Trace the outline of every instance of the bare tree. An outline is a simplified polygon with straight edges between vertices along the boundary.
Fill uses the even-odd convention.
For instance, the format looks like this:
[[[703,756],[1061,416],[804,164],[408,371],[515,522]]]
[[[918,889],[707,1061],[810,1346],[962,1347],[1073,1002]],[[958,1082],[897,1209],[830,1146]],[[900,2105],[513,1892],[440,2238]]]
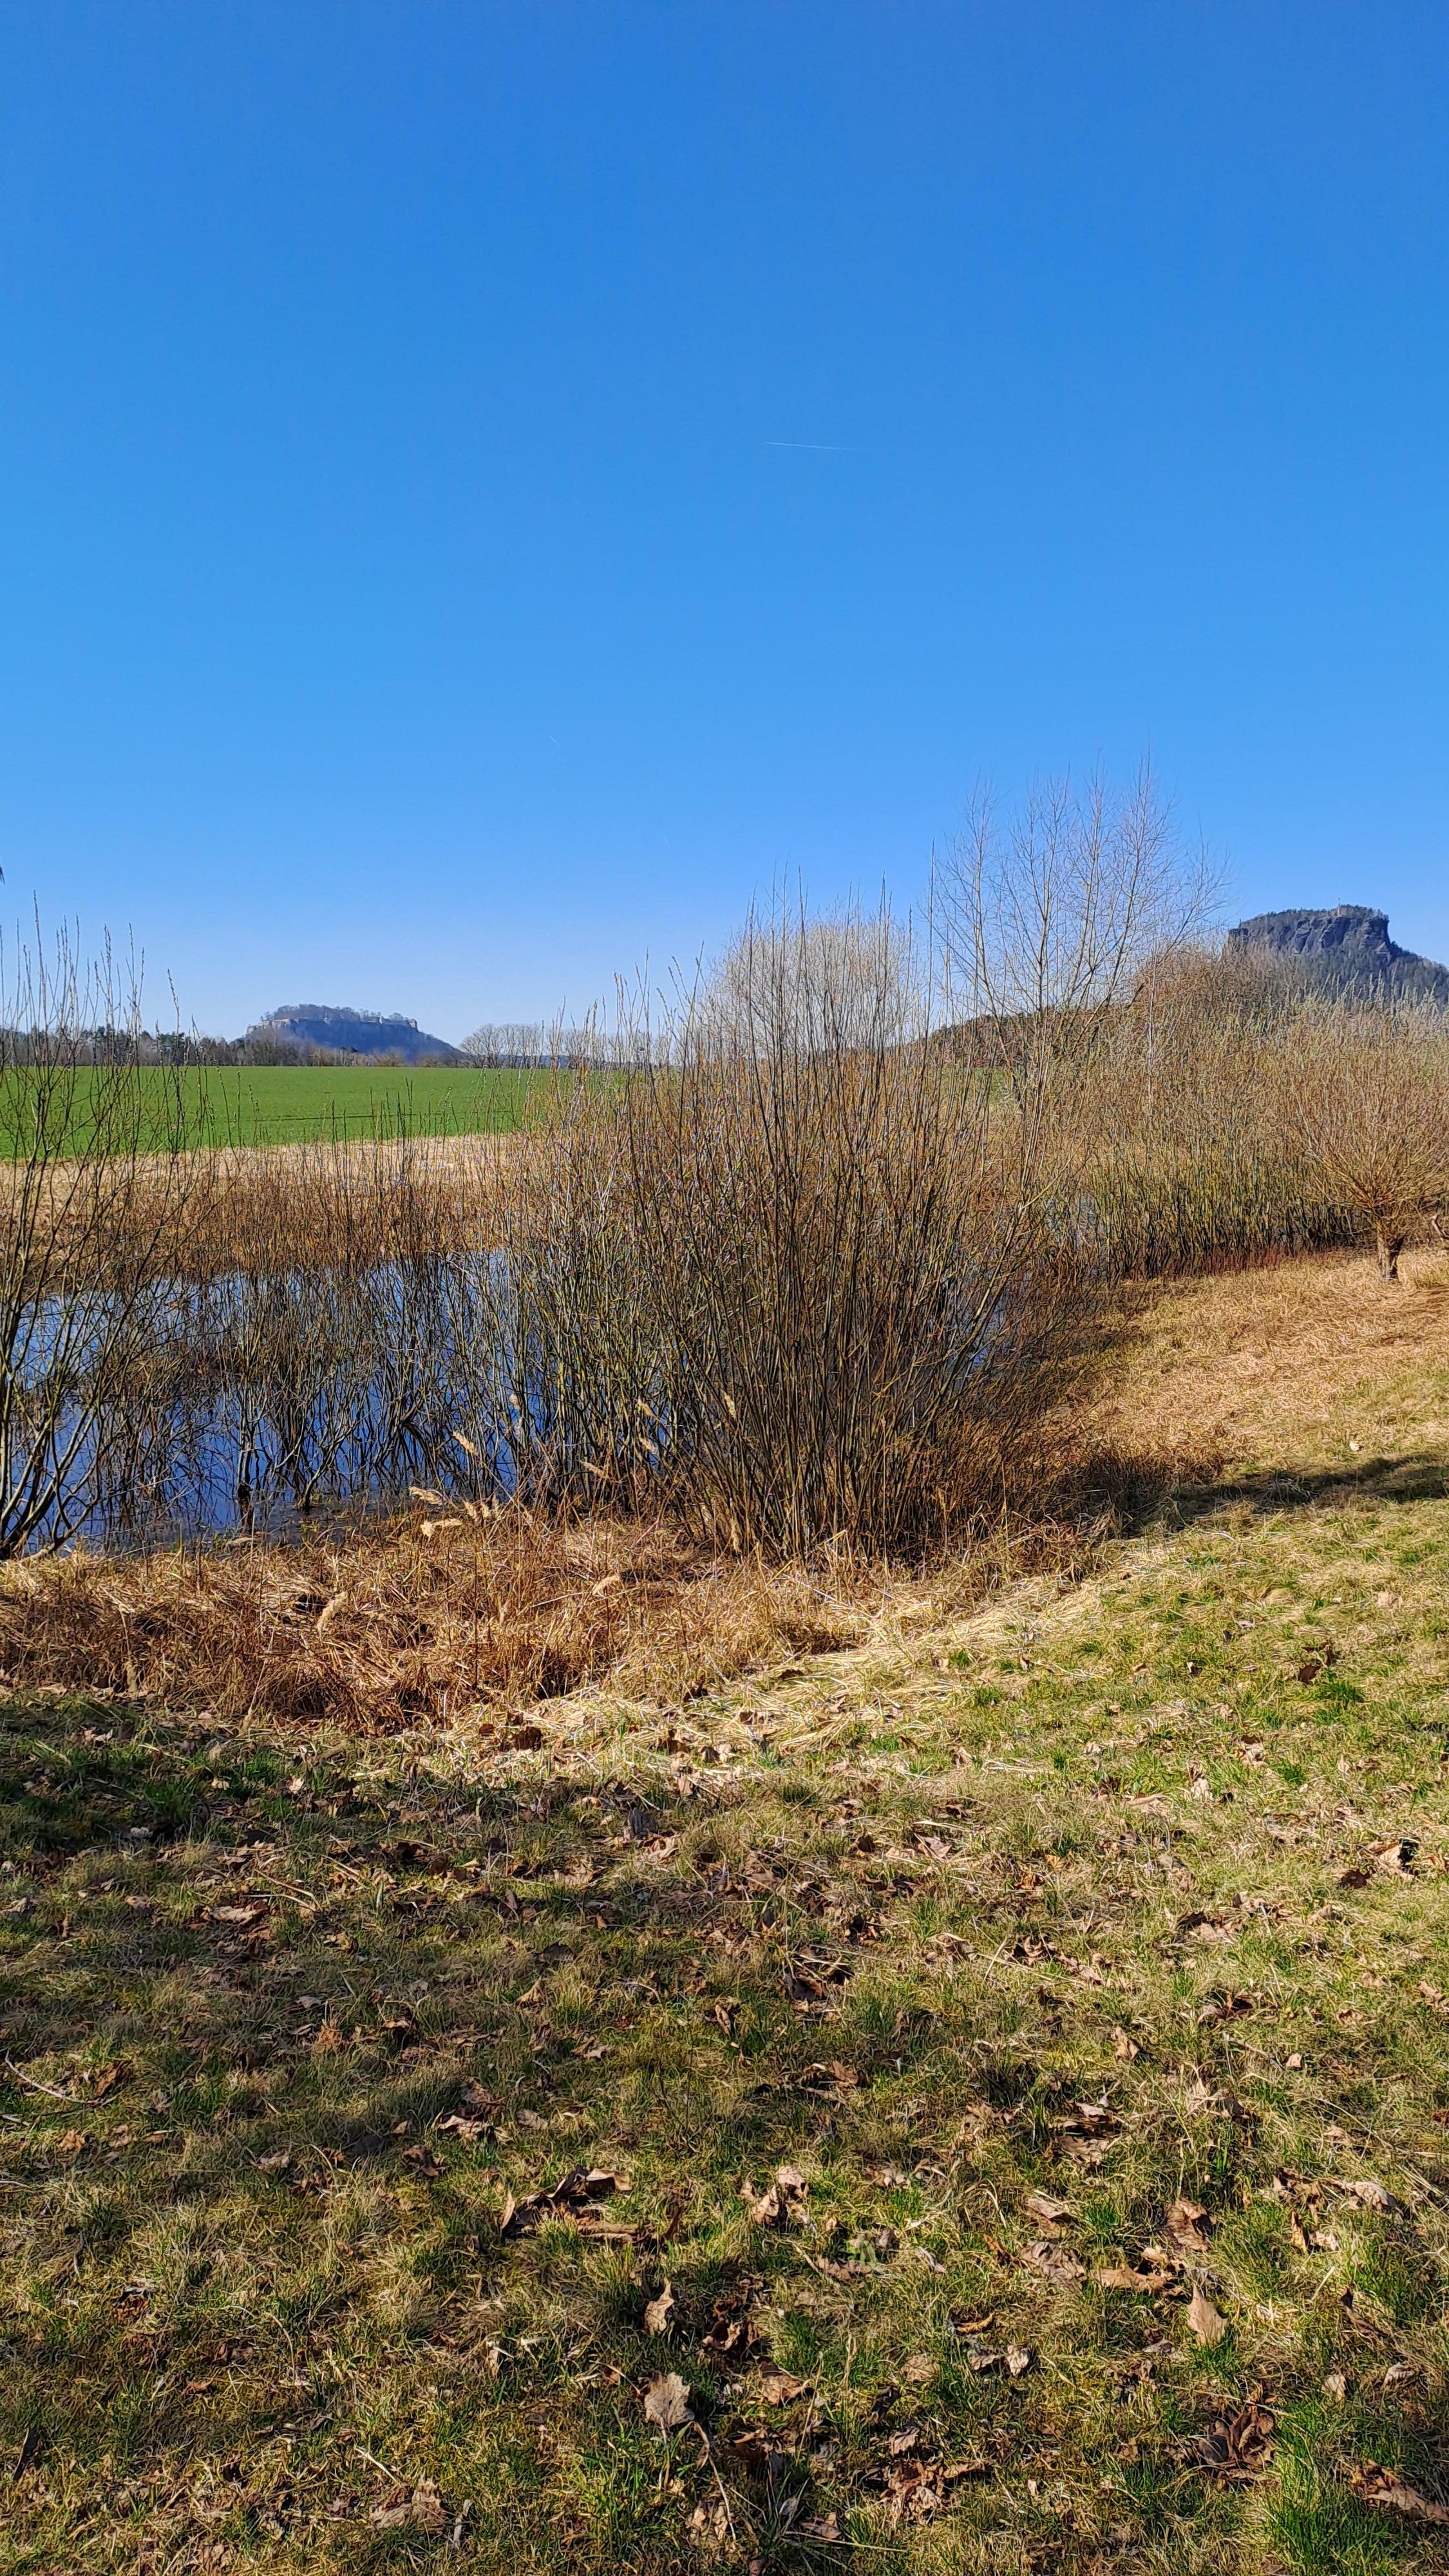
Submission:
[[[689,995],[677,1034],[689,1046],[759,1054],[786,1038],[806,1051],[899,1046],[925,1029],[930,1002],[926,960],[909,924],[896,917],[885,902],[869,913],[852,904],[812,915],[802,900],[793,907],[751,912],[741,933]]]
[[[1109,1010],[1135,990],[1150,962],[1188,942],[1207,917],[1216,888],[1206,855],[1187,846],[1149,768],[1144,767],[1128,790],[1114,793],[1099,773],[1077,789],[1068,778],[1033,791],[1018,814],[1002,825],[986,794],[974,800],[962,834],[937,857],[933,870],[932,930],[951,1018],[976,1031],[1022,1074],[1089,1051]]]

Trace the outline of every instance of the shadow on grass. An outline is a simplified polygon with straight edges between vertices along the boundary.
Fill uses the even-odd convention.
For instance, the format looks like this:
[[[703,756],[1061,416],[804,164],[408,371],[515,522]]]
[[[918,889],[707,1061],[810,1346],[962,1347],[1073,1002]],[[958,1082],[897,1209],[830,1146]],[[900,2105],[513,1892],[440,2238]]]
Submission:
[[[1152,1529],[1187,1527],[1233,1510],[1261,1519],[1287,1512],[1363,1502],[1411,1505],[1449,1496],[1449,1462],[1441,1455],[1362,1458],[1351,1467],[1336,1465],[1311,1471],[1267,1470],[1235,1477],[1216,1476],[1204,1463],[1198,1475],[1147,1456],[1103,1450],[1082,1467],[1077,1488],[1084,1503],[1110,1512],[1122,1536],[1140,1536]]]

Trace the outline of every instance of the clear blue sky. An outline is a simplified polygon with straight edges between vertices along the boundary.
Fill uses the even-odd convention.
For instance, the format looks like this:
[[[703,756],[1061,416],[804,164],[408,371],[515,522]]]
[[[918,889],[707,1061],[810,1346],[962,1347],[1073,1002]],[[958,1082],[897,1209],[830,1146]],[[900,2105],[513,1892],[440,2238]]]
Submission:
[[[972,785],[1144,752],[1230,866],[1233,910],[1347,898],[1384,903],[1401,939],[1448,957],[1449,9],[1437,0],[434,0],[0,0],[0,903],[130,928],[200,1025],[234,1032],[263,1007],[303,997],[402,1007],[445,1034],[587,998],[619,967],[691,953],[725,934],[756,890],[797,872],[820,899],[886,881],[909,897]]]

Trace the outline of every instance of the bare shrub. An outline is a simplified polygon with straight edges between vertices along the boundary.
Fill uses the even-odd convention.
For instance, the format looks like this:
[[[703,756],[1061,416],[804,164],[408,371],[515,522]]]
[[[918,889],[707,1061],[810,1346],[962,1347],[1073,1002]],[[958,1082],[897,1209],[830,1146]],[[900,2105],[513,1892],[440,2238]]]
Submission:
[[[59,1545],[92,1509],[99,1494],[127,1470],[134,1423],[126,1400],[144,1375],[162,1328],[165,1288],[158,1278],[157,1245],[182,1224],[192,1175],[183,1092],[176,1070],[142,1060],[138,981],[107,952],[88,965],[65,934],[0,962],[0,1128],[12,1155],[0,1178],[0,1556],[37,1544]]]
[[[1298,1134],[1329,1185],[1373,1232],[1380,1277],[1396,1281],[1401,1253],[1420,1228],[1449,1202],[1449,1032],[1443,1014],[1431,1008],[1386,1006],[1370,1009],[1306,1008],[1295,1027],[1284,1090]]]
[[[1113,1276],[1138,1278],[1209,1271],[1350,1241],[1358,1222],[1286,1111],[1285,1086],[1302,1017],[1302,993],[1271,966],[1249,956],[1179,950],[1148,962],[1129,997],[1106,1020],[1075,1087],[1074,1121],[1084,1156],[1084,1216]]]
[[[887,923],[834,924],[825,940],[787,912],[753,920],[717,980],[681,997],[661,1028],[620,1031],[626,1076],[576,1089],[533,1154],[511,1234],[499,1344],[512,1354],[515,1453],[524,1490],[551,1500],[659,1496],[703,1542],[736,1552],[802,1553],[842,1537],[863,1551],[919,1551],[1002,1501],[1021,1465],[1068,1344],[1073,1268],[1044,1190],[1040,1130],[994,1113],[989,1086],[918,1044],[902,1044],[904,937]]]

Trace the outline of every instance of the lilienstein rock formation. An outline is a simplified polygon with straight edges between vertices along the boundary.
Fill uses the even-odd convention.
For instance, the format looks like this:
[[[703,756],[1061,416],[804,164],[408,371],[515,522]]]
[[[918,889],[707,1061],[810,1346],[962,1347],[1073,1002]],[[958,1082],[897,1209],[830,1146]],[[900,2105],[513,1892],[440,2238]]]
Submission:
[[[1361,905],[1341,904],[1329,908],[1285,910],[1249,918],[1227,932],[1227,949],[1265,951],[1294,964],[1314,987],[1350,998],[1391,997],[1397,1000],[1426,1001],[1449,1007],[1449,969],[1403,948],[1389,938],[1387,914]]]

